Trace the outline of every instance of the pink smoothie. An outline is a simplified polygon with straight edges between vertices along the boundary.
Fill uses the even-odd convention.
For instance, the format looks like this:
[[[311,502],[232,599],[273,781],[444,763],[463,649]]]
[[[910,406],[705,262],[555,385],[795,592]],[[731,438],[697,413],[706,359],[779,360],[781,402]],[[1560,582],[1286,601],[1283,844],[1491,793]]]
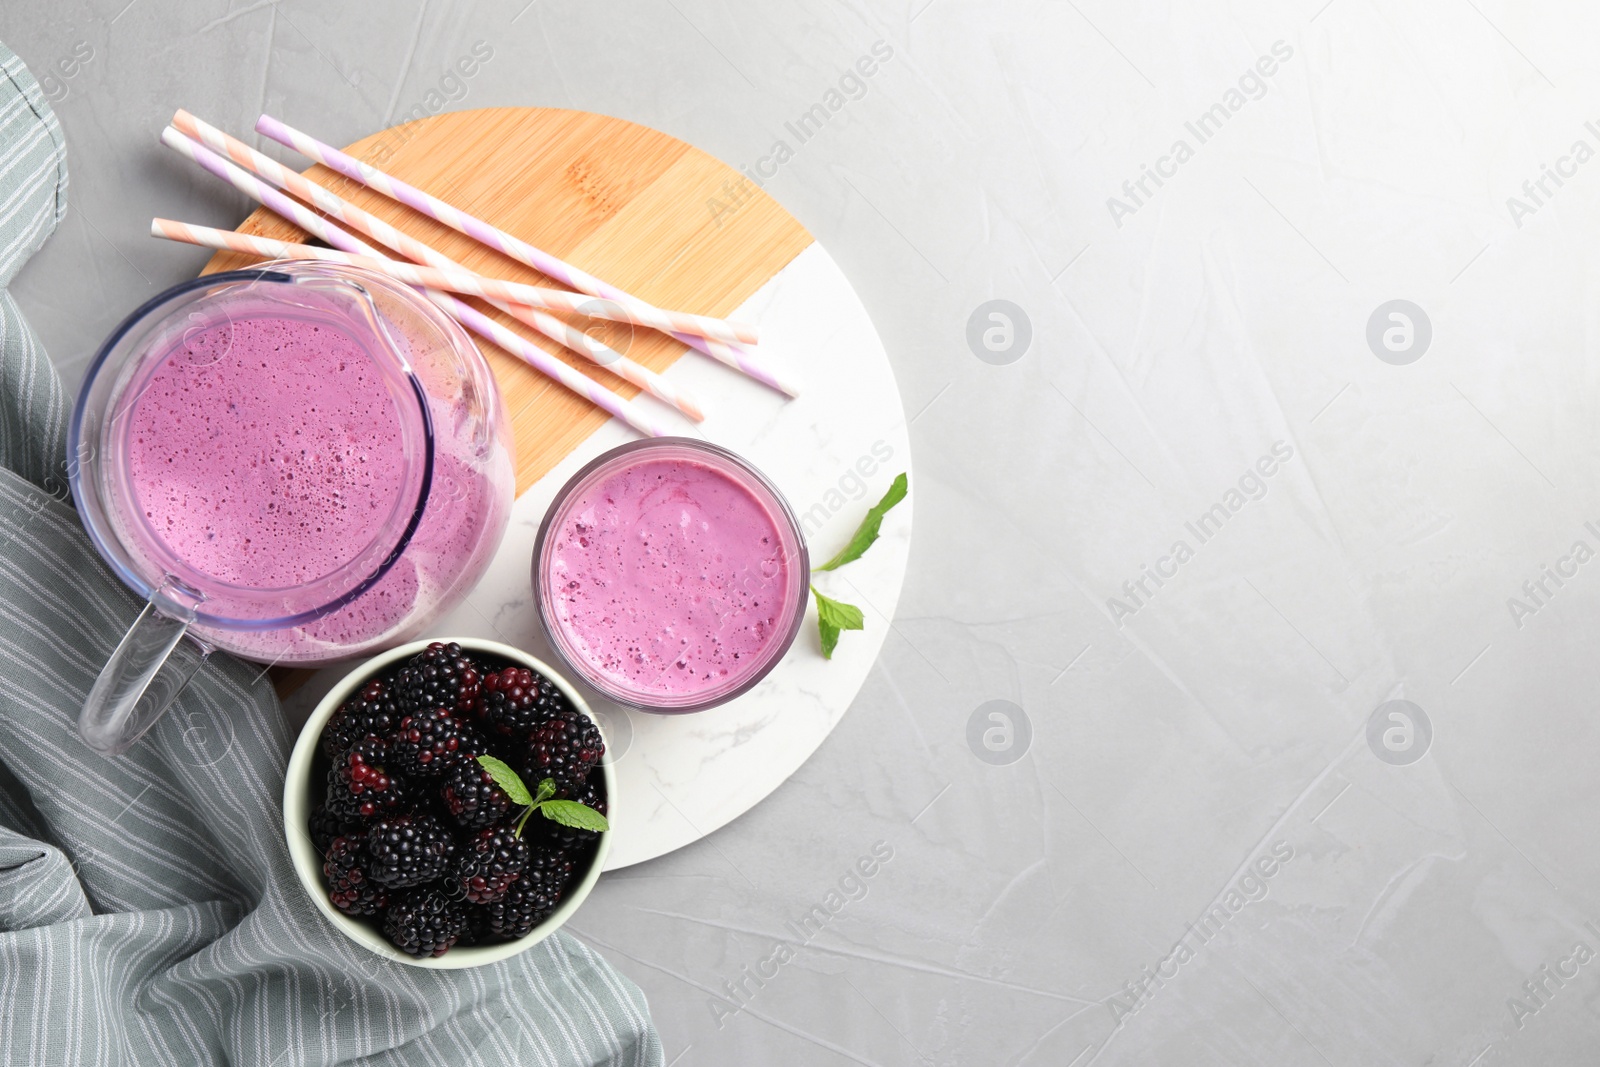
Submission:
[[[722,689],[761,667],[770,643],[787,640],[793,611],[790,567],[776,518],[763,502],[729,475],[689,459],[655,457],[609,473],[573,496],[551,532],[554,542],[546,563],[552,612],[576,653],[598,674],[625,691],[671,695]]]
[[[266,301],[230,308],[228,320],[192,330],[163,357],[129,414],[128,469],[138,507],[147,526],[177,558],[219,581],[261,590],[291,587],[334,573],[382,536],[387,552],[410,517],[401,414],[355,324],[347,332],[334,315],[295,317]],[[351,603],[303,626],[266,632],[195,627],[200,637],[237,654],[263,661],[312,663],[353,656],[402,640],[428,624],[485,570],[504,527],[511,499],[512,472],[504,448],[479,440],[456,366],[446,354],[414,345],[408,356],[426,391],[434,428],[432,485],[424,514],[404,552],[379,581]],[[385,530],[397,507],[405,514]]]
[[[318,579],[347,564],[380,533],[397,505],[406,477],[399,416],[391,396],[359,341],[329,324],[278,316],[229,321],[189,334],[153,375],[130,416],[129,456],[133,487],[147,523],[179,559],[220,581],[253,588],[287,588]]]

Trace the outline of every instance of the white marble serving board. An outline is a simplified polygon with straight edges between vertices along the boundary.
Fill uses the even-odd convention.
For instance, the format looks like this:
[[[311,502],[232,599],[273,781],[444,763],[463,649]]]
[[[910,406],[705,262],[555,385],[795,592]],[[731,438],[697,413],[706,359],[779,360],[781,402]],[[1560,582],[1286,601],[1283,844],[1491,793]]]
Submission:
[[[740,453],[775,481],[801,518],[814,562],[835,553],[899,472],[911,470],[907,423],[886,352],[861,302],[836,263],[819,244],[811,245],[729,317],[759,324],[762,353],[799,374],[803,395],[790,400],[695,352],[687,353],[665,375],[700,396],[709,416],[698,428],[659,404],[670,424]],[[814,579],[819,591],[862,607],[866,630],[843,634],[831,661],[821,658],[813,604],[789,654],[756,688],[720,708],[688,715],[656,715],[626,710],[584,688],[607,736],[620,787],[611,804],[615,836],[607,869],[621,868],[666,854],[713,832],[744,813],[777,788],[814,752],[849,707],[888,634],[908,561],[913,500],[909,498],[888,514],[879,540],[861,560]],[[433,636],[493,638],[523,648],[560,669],[560,662],[541,635],[532,593],[531,562],[538,527],[552,499],[566,481],[594,456],[635,437],[627,427],[613,419],[518,498],[503,543],[485,576],[465,603],[430,629]],[[306,708],[348,668],[322,670],[292,703]]]

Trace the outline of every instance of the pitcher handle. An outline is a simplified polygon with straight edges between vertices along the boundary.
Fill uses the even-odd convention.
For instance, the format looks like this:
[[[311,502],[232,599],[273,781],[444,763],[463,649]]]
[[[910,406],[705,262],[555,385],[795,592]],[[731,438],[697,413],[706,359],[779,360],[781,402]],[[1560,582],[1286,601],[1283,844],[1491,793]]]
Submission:
[[[79,720],[79,734],[89,747],[106,756],[119,755],[131,747],[175,700],[213,650],[202,642],[183,642],[191,621],[161,609],[154,594],[107,662],[88,695]]]

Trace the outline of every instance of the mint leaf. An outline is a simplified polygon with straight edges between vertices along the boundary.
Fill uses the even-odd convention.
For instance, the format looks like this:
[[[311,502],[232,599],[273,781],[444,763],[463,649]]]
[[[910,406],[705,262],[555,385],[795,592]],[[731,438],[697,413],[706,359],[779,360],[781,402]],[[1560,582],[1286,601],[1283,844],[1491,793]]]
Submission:
[[[831,599],[823,595],[813,587],[812,591],[818,603],[819,619],[840,630],[864,630],[864,616],[861,609],[853,605]]]
[[[536,795],[530,803],[539,804],[553,796],[556,791],[556,785],[552,778],[545,778],[538,783]]]
[[[535,802],[520,777],[510,766],[493,756],[484,755],[477,757],[477,761],[489,773],[495,784],[505,792],[513,804],[520,806],[530,806]]]
[[[829,598],[820,593],[813,584],[811,591],[817,602],[819,636],[824,657],[830,660],[842,630],[864,630],[864,617],[862,611],[856,606]]]
[[[878,538],[882,521],[887,512],[907,496],[908,480],[906,473],[902,473],[895,478],[890,488],[879,502],[870,509],[845,547],[834,557],[815,570],[830,571],[861,557]]]
[[[819,616],[819,633],[822,653],[825,659],[830,659],[836,647],[841,632],[839,628],[830,624]]]
[[[545,817],[565,826],[592,831],[609,831],[609,823],[605,816],[593,809],[579,802],[568,800],[549,799],[540,804],[539,809]]]

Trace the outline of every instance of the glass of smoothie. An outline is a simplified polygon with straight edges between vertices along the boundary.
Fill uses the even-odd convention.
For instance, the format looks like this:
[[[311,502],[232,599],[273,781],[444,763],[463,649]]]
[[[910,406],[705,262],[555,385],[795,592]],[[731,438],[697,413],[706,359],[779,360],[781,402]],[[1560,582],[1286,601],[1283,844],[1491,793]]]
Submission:
[[[806,612],[809,566],[806,545],[794,513],[772,482],[742,458],[719,446],[688,438],[660,438],[629,443],[607,452],[584,467],[559,491],[541,526],[534,553],[533,581],[541,622],[551,646],[586,683],[616,703],[651,712],[693,712],[719,705],[752,688],[780,661],[794,639]]]
[[[212,650],[219,649],[265,663],[316,665],[365,654],[406,640],[461,600],[482,575],[504,533],[514,492],[509,431],[491,372],[461,327],[418,292],[365,270],[299,261],[201,277],[163,293],[130,315],[103,344],[88,372],[69,427],[70,485],[81,518],[102,557],[147,606],[105,667],[87,699],[79,730],[91,747],[108,754],[125,750],[151,725]]]

